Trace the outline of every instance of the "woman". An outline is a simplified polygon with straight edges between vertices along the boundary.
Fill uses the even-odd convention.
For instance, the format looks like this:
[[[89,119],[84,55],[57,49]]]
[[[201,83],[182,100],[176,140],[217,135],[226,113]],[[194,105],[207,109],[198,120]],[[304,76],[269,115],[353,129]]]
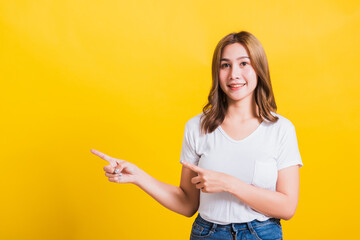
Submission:
[[[218,44],[213,55],[212,70],[212,86],[207,103],[202,113],[192,118],[186,123],[180,161],[183,165],[180,186],[178,187],[158,181],[133,164],[126,161],[112,158],[93,149],[93,153],[110,162],[110,165],[103,167],[110,182],[134,183],[168,209],[188,217],[192,216],[198,211],[199,213],[193,224],[190,239],[282,239],[282,230],[280,219],[289,220],[294,214],[297,206],[299,191],[299,168],[303,165],[300,157],[294,125],[286,118],[276,113],[277,108],[273,94],[266,55],[258,39],[249,32],[242,31],[225,36]]]

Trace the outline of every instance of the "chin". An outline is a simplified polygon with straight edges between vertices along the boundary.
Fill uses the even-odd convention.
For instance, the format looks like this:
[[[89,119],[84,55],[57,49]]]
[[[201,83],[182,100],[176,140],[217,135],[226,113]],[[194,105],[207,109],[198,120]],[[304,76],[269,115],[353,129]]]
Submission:
[[[248,95],[242,96],[238,96],[228,97],[228,101],[235,102],[239,102],[245,100],[249,98],[251,98],[252,95],[250,94]]]

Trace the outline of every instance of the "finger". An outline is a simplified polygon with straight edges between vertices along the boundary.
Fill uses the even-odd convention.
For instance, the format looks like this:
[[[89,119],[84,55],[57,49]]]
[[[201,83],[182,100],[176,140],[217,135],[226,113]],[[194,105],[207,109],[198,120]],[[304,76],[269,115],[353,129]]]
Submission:
[[[103,166],[105,167],[103,168],[105,172],[113,174],[119,174],[122,170],[123,169],[119,169],[118,165],[117,167],[113,167],[110,165],[105,165],[107,166]]]
[[[118,162],[116,167],[112,167],[111,165],[108,165],[104,167],[104,171],[109,173],[116,174],[123,172],[124,169],[129,167],[129,162],[122,160],[120,161],[122,162]]]
[[[106,177],[113,178],[117,177],[122,176],[122,173],[119,173],[115,174],[106,172],[105,175]]]
[[[118,171],[118,173],[121,173],[125,168],[129,168],[129,164],[130,166],[129,162],[122,160],[122,162],[118,162],[118,164],[115,169],[119,170]]]
[[[110,177],[109,180],[110,182],[119,183],[127,183],[131,182],[131,177],[129,175],[125,174],[123,175],[122,175],[114,177]]]
[[[111,157],[101,152],[94,149],[91,149],[91,152],[95,155],[109,162],[113,167],[117,166],[117,164],[114,158]]]
[[[201,181],[201,177],[199,176],[197,176],[191,179],[191,183],[196,184],[200,183]]]
[[[204,188],[204,184],[202,183],[198,183],[200,184],[197,184],[194,186],[198,189],[202,190]]]
[[[197,173],[202,173],[203,171],[203,169],[195,165],[185,161],[182,161],[181,164],[186,167]]]
[[[105,167],[103,168],[105,172],[110,173],[115,173],[115,167],[114,167],[110,165],[105,165],[107,166],[103,166]]]
[[[115,177],[113,178],[109,178],[109,181],[112,182],[117,183],[121,183],[122,182],[122,178],[120,177]]]

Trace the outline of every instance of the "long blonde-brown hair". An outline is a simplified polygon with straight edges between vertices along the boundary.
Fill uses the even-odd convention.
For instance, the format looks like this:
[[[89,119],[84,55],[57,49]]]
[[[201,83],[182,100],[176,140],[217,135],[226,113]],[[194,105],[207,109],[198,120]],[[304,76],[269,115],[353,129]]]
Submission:
[[[254,91],[255,102],[259,110],[259,116],[262,120],[266,119],[272,122],[276,122],[279,117],[271,115],[270,111],[276,112],[277,108],[274,97],[271,82],[267,58],[264,50],[259,40],[252,34],[246,31],[242,31],[237,33],[231,33],[220,40],[215,49],[212,62],[212,86],[208,98],[208,103],[203,108],[203,114],[201,117],[201,129],[202,133],[212,133],[224,120],[228,105],[225,94],[222,90],[219,84],[219,78],[220,60],[223,50],[228,44],[239,43],[246,49],[250,59],[251,65],[255,70],[257,77],[257,85]]]

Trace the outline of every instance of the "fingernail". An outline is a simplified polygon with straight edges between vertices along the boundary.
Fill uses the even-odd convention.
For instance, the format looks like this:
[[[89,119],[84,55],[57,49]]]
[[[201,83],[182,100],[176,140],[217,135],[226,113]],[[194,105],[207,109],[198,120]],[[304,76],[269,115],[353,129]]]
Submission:
[[[115,172],[115,174],[119,173],[119,169],[116,169]]]
[[[122,177],[122,173],[119,173],[119,177]]]
[[[183,160],[180,160],[180,163],[183,163]]]

